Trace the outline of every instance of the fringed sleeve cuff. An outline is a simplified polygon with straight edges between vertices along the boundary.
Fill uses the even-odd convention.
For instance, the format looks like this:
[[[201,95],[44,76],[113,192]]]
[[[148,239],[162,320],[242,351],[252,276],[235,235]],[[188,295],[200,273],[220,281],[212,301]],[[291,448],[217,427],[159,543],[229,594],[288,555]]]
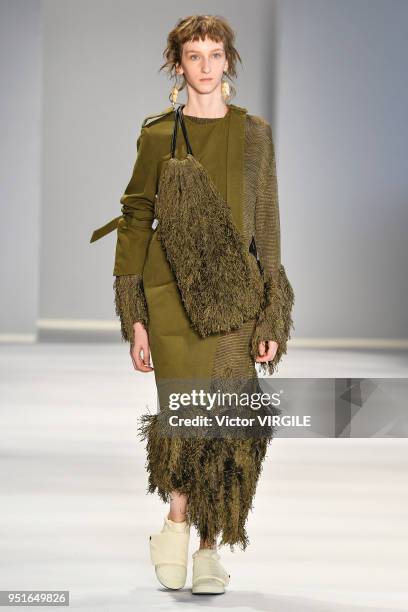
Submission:
[[[142,276],[137,274],[125,275],[116,276],[113,283],[115,307],[116,314],[120,317],[121,331],[122,339],[133,345],[134,337],[134,331],[133,327],[134,323],[138,321],[142,323],[147,330],[148,324],[148,311],[143,286]]]
[[[258,362],[263,374],[268,375],[272,375],[276,369],[282,357],[287,351],[287,342],[291,337],[291,328],[294,328],[292,317],[292,310],[294,303],[294,292],[288,279],[283,265],[279,265],[277,273],[268,276],[265,280],[264,291],[264,305],[259,315],[251,341],[251,355],[254,360],[258,355],[259,342],[272,340],[278,343],[277,351],[273,359],[267,362]]]

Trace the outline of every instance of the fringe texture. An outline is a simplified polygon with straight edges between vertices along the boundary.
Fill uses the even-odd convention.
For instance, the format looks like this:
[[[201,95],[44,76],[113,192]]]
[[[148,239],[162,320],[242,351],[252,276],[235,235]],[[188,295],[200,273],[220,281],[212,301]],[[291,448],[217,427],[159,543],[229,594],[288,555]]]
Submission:
[[[291,337],[291,328],[295,329],[292,318],[292,310],[294,303],[294,292],[286,274],[284,266],[280,264],[276,274],[269,275],[265,282],[265,301],[256,325],[251,341],[251,356],[255,359],[258,354],[258,348],[259,342],[267,340],[275,340],[278,344],[278,348],[274,357],[271,361],[259,363],[261,371],[264,375],[273,375],[282,357],[287,351],[287,342]]]
[[[233,553],[235,545],[244,551],[249,544],[249,540],[245,526],[248,514],[253,506],[253,501],[269,442],[273,436],[273,431],[269,436],[248,438],[226,437],[222,438],[188,437],[166,435],[161,419],[166,416],[161,410],[160,414],[145,414],[141,416],[139,430],[141,438],[146,440],[148,482],[147,493],[156,492],[164,503],[170,503],[170,492],[175,491],[188,496],[186,515],[187,523],[195,526],[201,538],[213,542],[222,534],[217,546],[228,545]],[[280,412],[277,408],[275,414]]]
[[[143,288],[143,281],[141,276],[136,274],[131,275],[126,275],[116,276],[113,284],[114,294],[115,312],[120,318],[122,340],[128,342],[133,346],[134,340],[134,331],[133,324],[138,321],[142,322],[147,331],[149,321],[147,304]]]
[[[192,326],[203,338],[213,333],[232,331],[240,327],[245,321],[258,316],[263,297],[263,280],[250,264],[244,240],[234,224],[230,207],[220,195],[208,173],[194,157],[189,154],[182,160],[171,158],[161,176],[156,206],[156,215],[159,221],[156,231],[176,278],[181,297]]]
[[[253,500],[270,438],[213,438],[168,436],[162,427],[163,410],[160,414],[145,414],[140,417],[140,435],[146,440],[148,483],[148,493],[157,492],[162,501],[168,503],[172,490],[188,495],[187,522],[195,525],[201,537],[211,542],[222,532],[221,545],[237,545],[244,550],[249,543],[245,525]],[[216,321],[223,321],[230,308],[240,304],[247,292],[240,289],[229,293],[218,265],[219,257],[226,254],[228,288],[235,290],[237,277],[240,285],[248,281],[248,272],[243,264],[237,269],[232,262],[236,237],[226,221],[223,203],[214,211],[208,197],[203,197],[204,190],[209,188],[204,175],[200,176],[193,157],[189,162],[191,172],[179,172],[181,166],[170,169],[166,189],[167,205],[173,207],[166,214],[176,256],[172,262],[184,282],[178,283],[186,310],[193,314],[192,326],[204,336],[217,327]],[[221,370],[226,378],[237,372],[237,359],[243,359],[242,371],[252,370],[249,353],[254,360],[261,340],[275,339],[278,343],[278,352],[272,362],[259,364],[266,374],[272,374],[286,349],[286,342],[290,337],[291,313],[294,297],[283,267],[277,267],[279,236],[276,209],[275,173],[271,178],[272,161],[260,166],[261,152],[266,151],[265,156],[273,153],[269,132],[258,118],[250,116],[246,134],[246,152],[247,194],[245,211],[248,236],[254,235],[252,194],[257,190],[257,243],[260,247],[263,269],[279,269],[278,275],[263,276],[258,295],[250,288],[256,329],[252,337],[251,325],[244,329],[242,312],[233,312],[231,330],[236,326],[240,344],[248,353],[248,364],[239,353],[230,357],[222,352],[235,353],[229,344],[231,338],[229,334],[219,339],[220,355],[214,373],[215,378]],[[135,297],[133,280],[120,279],[122,289],[128,286],[131,304],[125,299],[117,301],[122,307],[125,323],[121,327],[133,334],[133,323],[139,315],[134,310]],[[208,286],[219,299],[225,298],[219,311],[211,312],[214,304],[210,301],[199,302],[208,295]],[[173,202],[179,202],[187,185],[194,196],[184,202],[176,209]],[[204,250],[209,249],[210,259],[206,268]],[[176,234],[182,226],[188,231],[177,238]],[[207,226],[196,226],[201,219],[208,219]],[[224,367],[226,358],[231,358],[232,367]],[[157,232],[165,226],[161,218]],[[199,274],[195,275],[197,260],[199,264]],[[184,266],[177,256],[186,259]],[[144,303],[144,296],[136,310]],[[204,324],[200,329],[200,316]],[[259,174],[262,180],[256,184]],[[262,309],[256,309],[260,302]],[[123,338],[129,339],[129,333]]]

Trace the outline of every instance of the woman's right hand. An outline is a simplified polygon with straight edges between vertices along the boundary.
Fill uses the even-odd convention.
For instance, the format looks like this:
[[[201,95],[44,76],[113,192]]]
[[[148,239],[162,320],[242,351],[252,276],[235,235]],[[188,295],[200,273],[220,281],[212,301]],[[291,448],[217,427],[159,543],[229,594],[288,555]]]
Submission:
[[[134,342],[130,349],[130,353],[132,360],[135,369],[142,372],[149,372],[155,370],[150,364],[150,351],[147,331],[141,322],[137,322],[133,324],[134,334]],[[141,353],[143,350],[143,359]]]

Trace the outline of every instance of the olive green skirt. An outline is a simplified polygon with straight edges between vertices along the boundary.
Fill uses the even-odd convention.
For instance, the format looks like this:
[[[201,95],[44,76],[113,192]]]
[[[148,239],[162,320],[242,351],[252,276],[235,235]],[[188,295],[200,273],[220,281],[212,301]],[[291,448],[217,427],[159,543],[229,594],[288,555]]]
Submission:
[[[142,440],[146,440],[148,483],[148,493],[156,492],[164,502],[170,502],[170,492],[177,491],[188,496],[187,521],[196,527],[200,537],[208,541],[215,541],[220,535],[219,545],[237,545],[244,550],[249,542],[245,524],[252,505],[268,444],[274,435],[272,429],[267,436],[218,437],[175,435],[163,426],[163,418],[170,414],[168,399],[169,389],[184,391],[192,387],[210,389],[236,390],[249,382],[259,392],[258,380],[254,362],[250,355],[250,345],[256,319],[248,321],[232,332],[214,334],[203,338],[192,328],[181,299],[176,280],[157,235],[154,233],[149,245],[143,273],[143,282],[149,316],[148,336],[158,394],[159,413],[142,415],[139,429]]]

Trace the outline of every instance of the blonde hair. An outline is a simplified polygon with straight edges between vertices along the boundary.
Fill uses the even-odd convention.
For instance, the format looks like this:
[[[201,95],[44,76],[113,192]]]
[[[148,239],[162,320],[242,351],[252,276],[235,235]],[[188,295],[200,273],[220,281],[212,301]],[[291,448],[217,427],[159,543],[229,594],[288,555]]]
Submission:
[[[176,69],[176,65],[181,63],[183,44],[189,41],[200,40],[204,40],[206,36],[215,42],[223,41],[227,62],[228,60],[228,68],[225,74],[229,80],[237,76],[236,68],[238,60],[242,65],[241,57],[234,45],[235,41],[235,33],[224,17],[216,15],[194,15],[179,19],[176,25],[169,33],[167,39],[167,46],[163,53],[166,62],[160,67],[159,72],[166,68],[171,77],[177,78]],[[231,98],[235,95],[236,89],[230,84]],[[186,81],[183,74],[183,83],[178,87],[181,91],[186,85]]]

